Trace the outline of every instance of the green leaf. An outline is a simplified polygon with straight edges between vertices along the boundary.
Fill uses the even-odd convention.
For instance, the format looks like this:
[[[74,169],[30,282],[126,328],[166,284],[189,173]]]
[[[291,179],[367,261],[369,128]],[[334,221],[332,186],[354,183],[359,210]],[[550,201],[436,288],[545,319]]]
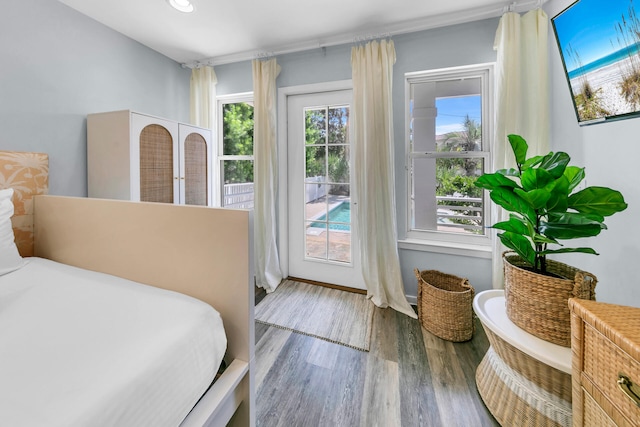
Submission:
[[[570,160],[570,156],[564,152],[558,152],[554,153],[549,153],[544,159],[538,168],[548,171],[550,175],[554,178],[558,178],[562,176]]]
[[[511,168],[507,169],[500,169],[495,172],[497,173],[505,176],[518,177],[520,176],[520,172],[516,169],[514,168]]]
[[[517,188],[513,191],[529,204],[533,209],[538,210],[546,206],[547,202],[551,195],[549,192],[543,189],[537,189],[529,191],[525,191],[521,189]]]
[[[557,194],[552,194],[547,204],[547,211],[560,212],[565,212],[568,207],[568,201],[566,196],[562,196]]]
[[[573,191],[576,187],[585,177],[585,169],[574,166],[568,166],[565,170],[564,175],[569,182],[569,192]]]
[[[526,162],[526,156],[528,149],[528,145],[525,140],[521,136],[513,134],[508,135],[508,139],[514,153],[516,162],[519,166]]]
[[[524,170],[531,168],[539,164],[544,160],[545,156],[535,156],[525,161],[521,167]]]
[[[550,237],[557,239],[566,240],[571,239],[597,236],[604,229],[594,224],[588,225],[579,225],[553,224],[543,223],[540,227],[540,232]]]
[[[536,213],[527,202],[514,193],[513,189],[504,187],[496,187],[490,194],[491,199],[497,204],[507,210],[507,211],[520,213],[526,217],[531,223],[536,224]]]
[[[483,188],[490,190],[500,187],[506,187],[513,188],[518,187],[518,184],[514,181],[499,173],[495,173],[491,174],[484,174],[475,181],[475,185],[478,187]]]
[[[497,223],[491,227],[498,229],[510,232],[517,234],[526,235],[533,235],[533,228],[527,221],[520,218],[514,215],[510,215],[509,220]]]
[[[581,218],[602,224],[605,220],[605,217],[595,214],[588,214],[576,212],[564,212],[560,213],[556,212],[548,212],[548,222],[561,222],[564,220],[563,217]]]
[[[540,255],[556,254],[565,253],[573,253],[575,252],[591,254],[595,255],[599,255],[596,251],[591,248],[588,248],[583,247],[579,248],[564,248],[551,250],[547,250],[540,252]]]
[[[546,207],[547,211],[552,212],[565,212],[568,207],[569,183],[568,179],[564,176],[562,176],[549,184],[548,188],[551,195],[548,202]]]
[[[547,185],[546,189],[552,193],[561,195],[566,198],[569,196],[569,187],[570,183],[566,176],[563,175],[554,180]]]
[[[504,245],[509,248],[513,250],[524,260],[528,262],[531,266],[535,266],[535,256],[536,254],[533,248],[531,241],[524,236],[509,232],[505,232],[498,235]]]
[[[521,180],[521,184],[523,188],[527,191],[545,188],[548,184],[552,183],[554,179],[549,172],[543,169],[528,169],[522,173]]]
[[[540,234],[535,234],[533,238],[533,242],[536,244],[560,244],[557,240]]]
[[[588,187],[568,197],[568,203],[569,207],[583,213],[590,213],[605,216],[609,216],[621,211],[625,210],[628,206],[620,192],[606,187]]]
[[[602,223],[586,215],[579,213],[568,212],[563,214],[550,215],[547,221],[541,222],[539,231],[546,236],[557,239],[568,239],[597,236],[606,226]]]

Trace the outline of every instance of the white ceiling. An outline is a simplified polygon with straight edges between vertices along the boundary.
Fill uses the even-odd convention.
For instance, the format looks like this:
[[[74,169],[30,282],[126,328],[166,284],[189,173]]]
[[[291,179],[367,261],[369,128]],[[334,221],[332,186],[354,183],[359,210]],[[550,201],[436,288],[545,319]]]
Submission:
[[[391,35],[500,15],[506,6],[517,2],[490,0],[253,0],[192,0],[196,10],[190,15],[176,11],[164,0],[58,0],[63,3],[121,33],[181,63],[205,62],[222,63],[254,57],[264,54],[274,54],[351,42],[372,36]],[[518,0],[516,8],[535,6],[538,0]]]

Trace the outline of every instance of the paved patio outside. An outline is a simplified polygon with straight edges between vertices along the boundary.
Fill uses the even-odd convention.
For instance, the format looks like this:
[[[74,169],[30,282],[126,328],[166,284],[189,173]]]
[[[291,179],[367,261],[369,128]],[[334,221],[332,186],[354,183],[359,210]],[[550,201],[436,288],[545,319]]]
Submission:
[[[307,223],[306,230],[306,256],[326,260],[343,262],[347,263],[351,262],[351,232],[339,230],[328,230],[317,227],[310,227],[311,223]],[[306,206],[306,220],[312,220],[320,216],[343,202],[350,202],[350,197],[346,196],[328,195],[328,201],[326,196],[307,203]]]

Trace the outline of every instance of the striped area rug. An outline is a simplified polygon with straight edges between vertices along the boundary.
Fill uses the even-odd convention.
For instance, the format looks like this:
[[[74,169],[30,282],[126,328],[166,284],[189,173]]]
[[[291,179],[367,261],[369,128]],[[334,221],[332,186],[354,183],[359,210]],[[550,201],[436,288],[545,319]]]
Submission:
[[[374,304],[364,295],[289,280],[285,280],[274,292],[267,295],[255,308],[255,318],[257,322],[300,333],[363,351],[369,351],[374,310]]]

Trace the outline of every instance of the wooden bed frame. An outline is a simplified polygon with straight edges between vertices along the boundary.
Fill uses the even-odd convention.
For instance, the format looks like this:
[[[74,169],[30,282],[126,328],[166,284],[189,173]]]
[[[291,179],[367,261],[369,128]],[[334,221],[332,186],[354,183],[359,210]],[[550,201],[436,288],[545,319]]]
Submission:
[[[23,194],[16,196],[31,212],[26,213],[33,218],[33,242],[31,247],[35,256],[86,269],[105,273],[189,295],[212,305],[222,316],[228,342],[225,359],[230,363],[223,375],[217,380],[182,423],[181,427],[237,425],[255,426],[254,348],[255,336],[254,322],[253,219],[251,211],[137,202],[37,195],[33,199],[33,203],[24,203],[25,198],[44,191],[34,191],[24,195],[24,181],[14,181],[15,188],[21,187]],[[19,245],[21,252],[30,250],[28,239],[23,238]],[[0,168],[8,162],[0,151]],[[19,226],[25,228],[24,220],[17,220]],[[23,155],[36,153],[18,153]]]

